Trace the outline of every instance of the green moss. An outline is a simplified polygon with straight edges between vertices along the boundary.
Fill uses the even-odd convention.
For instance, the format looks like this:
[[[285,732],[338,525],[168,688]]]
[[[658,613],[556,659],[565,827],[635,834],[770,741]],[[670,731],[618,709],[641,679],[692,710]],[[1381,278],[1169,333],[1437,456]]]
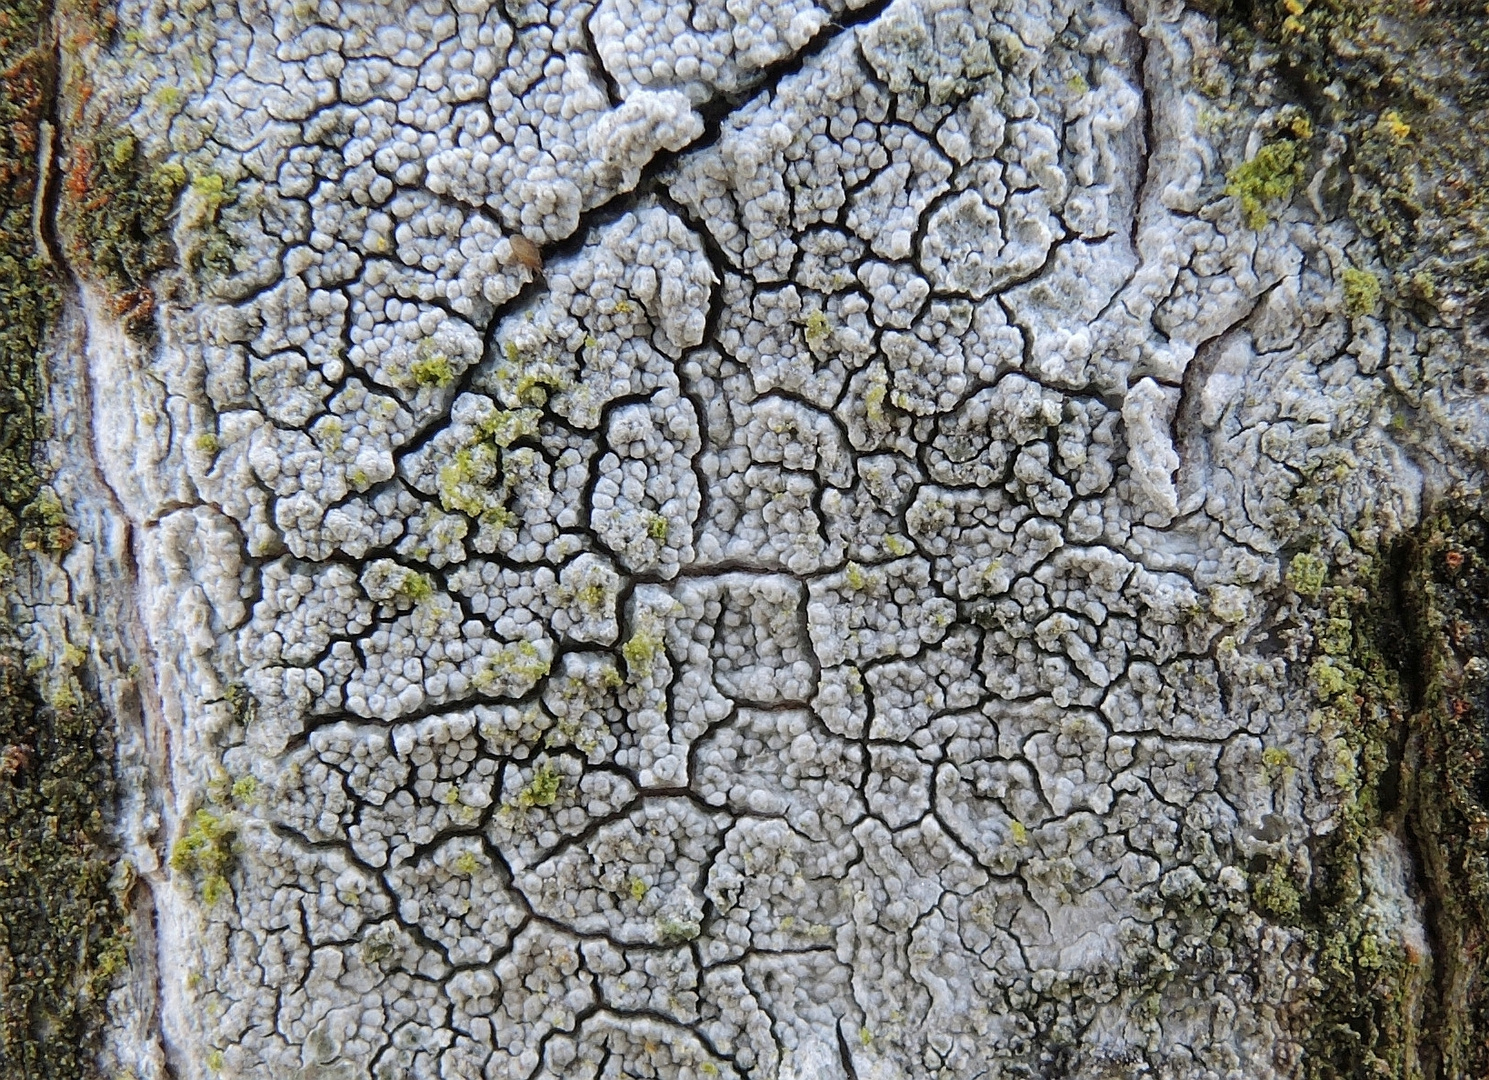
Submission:
[[[1421,667],[1422,706],[1411,723],[1405,802],[1432,919],[1434,985],[1442,995],[1436,1003],[1437,1028],[1429,1034],[1444,1076],[1489,1076],[1489,990],[1482,958],[1489,952],[1489,732],[1489,523],[1481,506],[1452,506],[1427,521],[1413,555],[1410,582]]]
[[[0,644],[0,745],[6,749],[0,775],[0,1076],[69,1079],[96,1075],[93,1057],[106,989],[127,962],[129,936],[121,901],[110,887],[111,865],[105,814],[113,795],[112,740],[106,717],[79,688],[67,703],[42,704],[16,652]]]
[[[1344,269],[1341,276],[1346,313],[1353,317],[1364,316],[1374,314],[1379,306],[1382,289],[1379,277],[1374,273],[1350,267]]]
[[[1301,1075],[1310,1080],[1332,1080],[1360,1076],[1408,1077],[1424,1035],[1421,1023],[1429,976],[1423,957],[1410,951],[1393,922],[1382,923],[1382,908],[1370,885],[1376,847],[1387,833],[1398,831],[1401,734],[1410,705],[1411,650],[1406,644],[1396,571],[1398,561],[1383,555],[1329,575],[1321,558],[1299,555],[1289,568],[1289,585],[1313,603],[1298,614],[1312,632],[1313,654],[1307,661],[1307,684],[1314,703],[1310,723],[1320,752],[1309,762],[1313,779],[1329,790],[1338,807],[1331,830],[1311,843],[1305,865],[1280,856],[1251,867],[1252,908],[1270,920],[1295,927],[1305,943],[1313,975],[1311,999],[1299,1011],[1305,1048]],[[1265,750],[1262,761],[1274,783],[1288,776],[1290,756]]]
[[[1307,151],[1303,143],[1292,139],[1281,139],[1262,146],[1253,158],[1233,168],[1227,175],[1226,194],[1239,200],[1248,227],[1259,230],[1269,221],[1268,208],[1289,201],[1303,179]]]
[[[1310,109],[1321,132],[1344,143],[1345,150],[1320,191],[1325,200],[1345,209],[1373,240],[1397,281],[1406,282],[1401,297],[1445,310],[1455,308],[1466,314],[1480,308],[1489,289],[1489,91],[1489,8],[1475,0],[1439,0],[1419,3],[1386,0],[1211,0],[1207,3],[1220,17],[1234,71],[1247,71],[1253,56],[1272,55],[1280,91]]]

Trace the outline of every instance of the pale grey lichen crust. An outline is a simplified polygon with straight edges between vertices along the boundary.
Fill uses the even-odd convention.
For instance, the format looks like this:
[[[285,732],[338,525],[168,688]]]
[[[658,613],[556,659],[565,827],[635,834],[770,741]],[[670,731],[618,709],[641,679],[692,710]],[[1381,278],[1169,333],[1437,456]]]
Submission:
[[[128,341],[90,310],[90,362],[118,396],[94,415],[100,464],[139,533],[145,618],[171,747],[163,840],[142,817],[134,855],[157,892],[166,1040],[182,1076],[348,1078],[1262,1076],[1290,1074],[1298,1051],[1286,1009],[1307,987],[1296,934],[1252,912],[1247,873],[1255,859],[1298,858],[1338,813],[1337,750],[1262,623],[1292,598],[1281,581],[1291,551],[1333,538],[1301,534],[1302,502],[1328,500],[1340,530],[1385,530],[1414,519],[1421,479],[1388,433],[1391,380],[1413,347],[1343,309],[1339,273],[1370,260],[1346,224],[1318,220],[1304,200],[1254,232],[1225,196],[1222,162],[1257,116],[1208,117],[1189,70],[1214,33],[1201,16],[1155,3],[896,0],[870,11],[806,2],[221,3],[206,35],[160,8],[125,0],[123,23],[142,29],[96,78],[144,102],[130,120],[142,141],[233,188],[225,219],[237,268],[165,305],[159,348]],[[226,896],[163,861],[202,807],[236,836]],[[1380,903],[1381,936],[1421,937],[1410,902]],[[187,86],[173,110],[150,87]]]

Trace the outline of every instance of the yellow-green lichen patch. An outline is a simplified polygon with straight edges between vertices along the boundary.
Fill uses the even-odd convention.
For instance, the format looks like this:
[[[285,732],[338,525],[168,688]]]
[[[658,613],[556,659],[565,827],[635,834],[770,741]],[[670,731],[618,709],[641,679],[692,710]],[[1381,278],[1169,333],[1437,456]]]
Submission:
[[[1302,911],[1303,894],[1300,889],[1290,860],[1273,859],[1263,872],[1252,875],[1250,882],[1252,900],[1257,909],[1273,921],[1288,925],[1296,924]]]
[[[236,849],[236,826],[230,816],[204,808],[196,812],[189,827],[176,843],[172,851],[170,863],[172,869],[189,877],[199,889],[204,902],[211,906],[230,893],[227,878],[234,866]]]
[[[1341,277],[1346,314],[1355,317],[1374,314],[1379,306],[1382,289],[1379,277],[1371,272],[1351,267],[1343,270]]]
[[[515,801],[516,807],[524,810],[536,807],[544,808],[552,806],[556,802],[562,787],[563,779],[555,764],[550,760],[545,760],[537,768],[528,782],[517,795]]]
[[[810,312],[805,322],[804,335],[809,346],[817,347],[827,340],[831,333],[831,328],[828,318],[821,310]]]
[[[31,502],[21,509],[21,545],[26,551],[41,552],[56,556],[63,554],[71,549],[77,538],[76,532],[68,522],[65,509],[57,495],[48,487],[43,487]]]
[[[418,386],[443,388],[453,384],[456,377],[452,364],[447,356],[437,353],[432,353],[416,358],[410,366],[409,373]]]
[[[1301,552],[1294,556],[1289,564],[1286,576],[1287,584],[1301,597],[1311,600],[1318,597],[1327,580],[1328,574],[1328,564],[1320,557],[1311,553]]]
[[[1250,228],[1260,230],[1269,222],[1269,211],[1289,200],[1302,182],[1307,151],[1304,143],[1293,139],[1281,139],[1262,146],[1251,160],[1242,163],[1228,172],[1225,192],[1239,201],[1244,218]]]
[[[479,423],[471,439],[457,449],[451,458],[437,473],[438,494],[444,511],[458,511],[497,531],[515,528],[519,521],[511,506],[518,494],[518,485],[531,468],[534,452],[528,447],[513,447],[512,443],[536,436],[541,413],[537,408],[524,407],[510,410],[495,409]]]
[[[237,190],[229,180],[216,173],[197,173],[182,190],[177,217],[179,228],[177,235],[182,266],[217,277],[231,273],[234,268],[232,261],[233,244],[221,223],[222,211],[237,201]]]
[[[655,630],[642,628],[637,630],[622,646],[622,653],[629,673],[635,678],[646,678],[651,674],[657,657],[662,653],[664,644],[661,634]]]
[[[501,359],[491,377],[494,392],[500,401],[510,408],[544,406],[550,392],[565,389],[569,384],[567,370],[570,365],[558,357],[548,342],[542,340],[535,330],[523,335],[539,339],[520,343],[511,339],[503,343],[500,350]]]
[[[398,594],[417,604],[427,601],[435,595],[435,589],[433,583],[428,577],[418,572],[409,570],[403,576],[397,587]]]
[[[672,916],[662,916],[655,921],[655,930],[658,943],[666,945],[681,944],[696,939],[701,932],[701,924],[691,919]]]
[[[527,692],[550,672],[552,663],[552,648],[545,642],[541,645],[525,640],[503,644],[495,653],[480,658],[471,682],[479,692],[494,697],[519,696]]]

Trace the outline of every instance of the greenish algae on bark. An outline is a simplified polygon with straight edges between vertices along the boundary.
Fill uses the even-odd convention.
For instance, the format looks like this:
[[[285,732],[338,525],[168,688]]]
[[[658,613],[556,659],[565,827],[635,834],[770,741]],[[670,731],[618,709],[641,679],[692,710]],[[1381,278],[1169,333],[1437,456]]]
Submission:
[[[0,0],[0,592],[6,601],[0,608],[0,1076],[83,1080],[97,1074],[95,1056],[107,988],[126,961],[128,943],[107,840],[113,781],[112,725],[90,692],[81,649],[56,658],[23,656],[10,618],[13,582],[20,560],[61,558],[76,540],[61,504],[36,466],[36,446],[47,434],[41,364],[50,329],[61,310],[64,281],[42,238],[50,215],[40,169],[49,156],[57,73],[49,4],[35,0]]]
[[[1330,138],[1341,140],[1343,148],[1322,189],[1375,241],[1394,279],[1389,294],[1455,320],[1469,320],[1482,311],[1489,288],[1489,7],[1479,0],[1209,0],[1195,5],[1218,16],[1227,46],[1237,58],[1267,53],[1299,105],[1306,109],[1317,131],[1311,141],[1317,164]]]
[[[1435,1006],[1431,1033],[1441,1076],[1489,1076],[1489,823],[1489,605],[1489,524],[1481,507],[1452,506],[1430,519],[1422,530],[1413,554],[1415,591],[1412,601],[1423,662],[1422,707],[1413,720],[1405,764],[1408,777],[1408,817],[1429,902],[1434,932]]]
[[[1437,1077],[1489,1076],[1489,995],[1485,988],[1489,919],[1489,773],[1484,764],[1489,728],[1489,578],[1483,507],[1459,495],[1387,551],[1358,552],[1361,564],[1318,590],[1310,678],[1320,729],[1338,734],[1345,807],[1336,829],[1312,850],[1303,870],[1269,866],[1253,876],[1253,901],[1260,914],[1305,931],[1315,978],[1294,1016],[1306,1034],[1305,1077]],[[1380,314],[1388,323],[1441,342],[1448,334],[1455,363],[1429,377],[1475,385],[1473,368],[1481,359],[1489,278],[1489,7],[1478,0],[1194,0],[1194,5],[1217,18],[1234,86],[1247,85],[1247,69],[1276,76],[1275,105],[1294,149],[1289,191],[1262,193],[1288,198],[1307,185],[1331,213],[1347,214],[1373,244],[1388,273],[1346,269],[1342,286],[1348,315]],[[1372,846],[1387,832],[1408,849],[1428,936],[1421,949],[1381,939],[1371,931],[1368,875]],[[1231,171],[1227,193],[1242,198],[1254,189],[1264,162]],[[1458,447],[1483,468],[1483,449]]]
[[[1484,963],[1489,940],[1489,524],[1480,508],[1461,500],[1448,505],[1386,551],[1359,552],[1358,566],[1321,572],[1318,557],[1304,553],[1293,558],[1286,583],[1306,604],[1299,607],[1315,730],[1324,749],[1313,764],[1316,781],[1338,793],[1342,806],[1332,829],[1311,843],[1305,857],[1251,868],[1252,908],[1272,922],[1297,929],[1305,938],[1312,981],[1291,1014],[1306,1044],[1300,1073],[1311,1080],[1386,1077],[1408,1080],[1489,1075],[1489,972]],[[1381,920],[1378,879],[1383,837],[1411,852],[1414,899],[1420,906],[1426,934],[1420,942],[1401,937],[1399,918]],[[1278,759],[1269,768],[1293,767]]]

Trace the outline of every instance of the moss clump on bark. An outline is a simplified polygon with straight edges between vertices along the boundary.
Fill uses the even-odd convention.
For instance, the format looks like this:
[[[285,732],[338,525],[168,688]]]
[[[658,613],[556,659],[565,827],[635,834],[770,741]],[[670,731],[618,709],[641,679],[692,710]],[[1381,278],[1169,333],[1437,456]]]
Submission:
[[[1237,166],[1227,176],[1226,193],[1238,199],[1249,228],[1260,230],[1269,222],[1269,207],[1287,201],[1304,180],[1304,165],[1306,150],[1301,142],[1289,139],[1282,139],[1263,146],[1252,159]]]
[[[1322,751],[1314,762],[1315,780],[1343,799],[1334,830],[1311,847],[1307,872],[1293,875],[1275,866],[1253,868],[1253,904],[1260,913],[1304,932],[1316,981],[1294,1015],[1306,1043],[1302,1074],[1312,1080],[1364,1077],[1439,1078],[1489,1075],[1489,877],[1489,524],[1482,507],[1453,504],[1427,520],[1392,553],[1317,591],[1308,669]],[[1400,915],[1381,922],[1382,899],[1373,895],[1372,875],[1380,875],[1380,842],[1389,833],[1412,853],[1413,891],[1426,922],[1426,941],[1402,937]]]
[[[58,274],[36,245],[37,160],[41,148],[42,128],[55,87],[55,64],[40,40],[47,9],[33,0],[0,0],[0,548],[10,544],[17,535],[19,515],[38,491],[39,479],[32,460],[33,444],[43,435],[42,391],[37,359],[47,330],[60,308],[61,296]]]

